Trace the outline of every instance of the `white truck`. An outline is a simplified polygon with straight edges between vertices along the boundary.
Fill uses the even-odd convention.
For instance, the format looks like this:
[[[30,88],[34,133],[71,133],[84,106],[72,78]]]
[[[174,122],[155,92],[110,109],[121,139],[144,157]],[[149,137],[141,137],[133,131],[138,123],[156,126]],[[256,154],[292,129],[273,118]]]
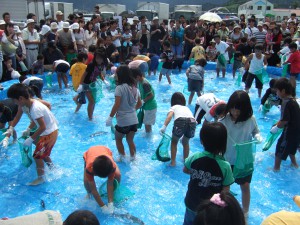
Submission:
[[[137,16],[146,16],[149,21],[150,21],[154,18],[152,17],[158,16],[160,21],[164,20],[165,19],[169,19],[169,4],[158,2],[138,2],[138,4],[136,12]]]
[[[0,3],[0,10],[1,20],[2,18],[3,13],[8,12],[12,21],[26,21],[26,17],[28,13],[28,6],[27,1],[23,0],[1,0]]]
[[[96,4],[99,6],[99,10],[101,13],[101,17],[104,19],[109,19],[114,17],[112,16],[117,16],[123,12],[126,11],[126,5],[118,4]]]
[[[30,13],[34,13],[36,16],[36,20],[38,23],[41,19],[45,19],[45,10],[44,1],[42,0],[28,0],[28,12]]]
[[[61,11],[64,15],[64,19],[62,20],[67,20],[69,15],[69,14],[73,14],[74,10],[73,7],[73,3],[59,2],[45,2],[45,17],[47,18],[51,18],[55,19],[56,17],[56,13],[57,11]]]
[[[182,14],[184,16],[186,20],[188,20],[193,17],[199,17],[201,15],[202,11],[202,5],[176,5],[174,8],[174,12],[173,17],[174,19],[178,19]]]

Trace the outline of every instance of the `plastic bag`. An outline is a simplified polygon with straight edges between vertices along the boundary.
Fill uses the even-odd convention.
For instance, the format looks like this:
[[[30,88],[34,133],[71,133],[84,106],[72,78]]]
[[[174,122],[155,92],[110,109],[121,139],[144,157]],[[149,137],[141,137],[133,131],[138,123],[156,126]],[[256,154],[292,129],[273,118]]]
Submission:
[[[267,137],[266,141],[263,146],[263,149],[261,150],[265,151],[269,150],[269,149],[273,144],[281,133],[282,133],[283,129],[279,129],[275,134],[269,133]]]
[[[254,158],[256,150],[256,145],[257,141],[250,141],[252,142],[248,142],[237,144],[235,145],[236,153],[236,161],[234,166],[233,173],[234,178],[242,178],[247,176],[253,173],[254,169]]]
[[[262,83],[265,84],[269,82],[269,76],[266,70],[265,69],[261,69],[263,70],[260,70],[256,72],[255,73],[255,74]]]
[[[0,129],[0,142],[7,136],[5,135],[1,135],[8,130],[6,129],[8,128],[2,128],[4,129]]]
[[[217,58],[217,59],[220,64],[220,65],[224,67],[226,64],[226,60],[223,54],[220,54]]]
[[[265,114],[270,111],[270,110],[272,106],[270,103],[269,99],[268,99],[263,106],[262,111],[263,114]]]
[[[236,86],[239,87],[241,86],[242,78],[242,74],[239,72],[237,72],[237,79],[235,83]]]
[[[23,144],[26,139],[26,137],[22,137],[18,139],[18,142],[21,155],[22,162],[23,166],[27,167],[26,168],[30,167],[30,166],[32,163],[32,158],[31,160],[32,152],[32,145],[31,145],[28,147],[24,147]]]
[[[162,68],[162,66],[164,62],[160,61],[157,68],[157,71],[160,72]]]
[[[52,73],[48,73],[45,77],[46,81],[48,87],[52,87],[52,78],[53,74]]]
[[[138,122],[138,129],[142,128],[144,116],[144,109],[142,108],[140,108],[137,114]]]
[[[134,193],[128,188],[118,183],[118,182],[115,178],[113,183],[114,187],[114,198],[113,198],[115,203],[118,203],[123,201],[126,200],[134,195]],[[106,199],[108,195],[107,192],[107,181],[105,181],[99,188],[99,193],[101,197],[106,197]]]
[[[163,134],[163,136],[159,144],[159,145],[156,150],[154,155],[152,156],[152,160],[158,160],[164,162],[170,161],[171,160],[168,149],[171,141],[171,137],[169,135],[165,134]]]
[[[195,60],[196,59],[192,58],[190,60],[190,66],[195,64]]]
[[[115,116],[112,120],[111,129],[111,136],[112,140],[115,140],[115,126],[117,122],[116,121],[116,120]]]
[[[92,94],[93,98],[95,102],[95,103],[99,102],[102,97],[103,97],[102,88],[102,82],[100,80],[96,80],[96,81],[90,84],[89,87]]]
[[[230,64],[233,64],[234,62],[234,54],[235,56],[234,52],[233,55],[231,59],[230,60]]]

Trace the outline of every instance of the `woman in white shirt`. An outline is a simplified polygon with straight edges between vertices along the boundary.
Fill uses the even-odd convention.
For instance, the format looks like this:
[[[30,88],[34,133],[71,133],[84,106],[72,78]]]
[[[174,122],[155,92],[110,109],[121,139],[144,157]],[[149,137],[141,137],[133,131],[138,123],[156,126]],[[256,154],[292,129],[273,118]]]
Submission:
[[[87,49],[88,49],[90,45],[96,45],[97,41],[97,32],[94,31],[93,27],[94,27],[92,22],[90,21],[89,20],[85,26],[85,30],[84,32],[86,41],[86,45]]]
[[[82,27],[81,29],[78,23],[74,23],[71,27],[72,27],[71,35],[74,46],[74,50],[78,52],[80,52],[85,51],[86,45],[86,40],[84,30]]]

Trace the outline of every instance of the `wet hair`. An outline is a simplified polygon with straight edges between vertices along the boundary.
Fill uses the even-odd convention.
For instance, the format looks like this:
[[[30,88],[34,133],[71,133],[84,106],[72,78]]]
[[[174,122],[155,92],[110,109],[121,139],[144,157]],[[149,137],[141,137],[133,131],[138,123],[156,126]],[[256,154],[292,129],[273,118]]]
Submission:
[[[180,92],[176,92],[172,95],[171,100],[171,106],[178,105],[186,106],[184,105],[186,105],[186,101],[184,95]]]
[[[130,69],[132,73],[132,76],[136,79],[138,77],[143,77],[143,73],[141,72],[140,68],[132,68]]]
[[[63,223],[63,225],[100,225],[100,223],[97,218],[91,211],[85,210],[77,210],[70,214]]]
[[[236,109],[240,110],[240,114],[236,121],[236,123],[245,121],[252,117],[253,113],[253,111],[249,95],[245,91],[241,90],[236,90],[238,91],[233,92],[228,101],[226,109],[226,113],[230,112],[230,110],[235,108]]]
[[[125,83],[129,85],[130,86],[135,85],[136,83],[136,82],[133,76],[131,71],[128,66],[129,65],[120,65],[117,70],[116,72],[118,80],[118,85],[124,84]]]
[[[82,62],[88,58],[88,55],[86,53],[82,52],[80,52],[77,56],[78,61],[81,62]]]
[[[215,36],[214,34],[214,39],[219,38],[220,40],[220,35],[216,34]]]
[[[215,116],[218,116],[224,114],[225,116],[226,112],[227,104],[225,103],[223,104],[218,104],[215,109]]]
[[[44,57],[42,54],[40,54],[37,56],[37,60],[41,60],[45,58]]]
[[[24,76],[20,76],[19,79],[20,84],[21,83],[26,79],[27,79],[27,76],[25,74]]]
[[[243,55],[240,51],[236,51],[234,55],[234,58],[237,59],[240,57],[244,56]]]
[[[221,154],[222,156],[226,152],[227,138],[227,130],[225,126],[221,123],[220,122],[216,122],[214,123],[208,123],[202,126],[201,130],[200,131],[200,139],[203,145],[205,150],[212,153],[212,154],[217,155]]]
[[[5,109],[5,105],[1,102],[0,103],[0,112],[3,113]]]
[[[33,97],[35,96],[40,99],[42,99],[42,97],[40,89],[35,85],[32,85],[28,87],[28,91],[30,95],[30,97],[34,98]]]
[[[275,82],[276,84],[277,79],[274,78],[269,81],[269,86],[270,88],[274,88],[275,86]]]
[[[275,83],[275,84],[274,88],[279,90],[280,91],[285,90],[285,93],[289,95],[294,95],[295,93],[295,92],[294,88],[290,82],[287,78],[282,78],[278,79]]]
[[[263,45],[261,44],[256,44],[254,48],[256,50],[264,51],[263,50]]]
[[[195,43],[198,44],[202,43],[201,42],[200,38],[198,37],[195,38]]]
[[[108,175],[112,173],[114,168],[113,169],[113,164],[111,160],[106,156],[103,155],[96,157],[93,163],[93,171],[94,175],[98,176],[102,178],[104,178],[108,177]]]
[[[288,47],[291,49],[297,49],[298,46],[297,45],[295,42],[291,42]]]
[[[199,58],[199,64],[201,67],[205,67],[207,64],[207,62],[205,58],[201,58],[200,60]]]
[[[25,84],[17,83],[9,87],[8,91],[7,92],[7,96],[8,98],[17,99],[17,101],[20,97],[24,97],[25,99],[29,99],[30,95],[29,94],[28,88]]]
[[[225,191],[221,191],[220,196],[221,200],[225,202],[227,206],[220,206],[210,201],[209,199],[202,202],[198,207],[198,209],[193,224],[196,225],[245,225],[245,220],[243,212],[239,203],[231,193]]]
[[[98,47],[94,53],[94,57],[92,62],[94,66],[97,66],[97,64],[96,60],[97,56],[101,57],[103,59],[103,63],[102,64],[106,66],[108,65],[108,62],[105,48],[101,47],[99,47],[99,49]]]

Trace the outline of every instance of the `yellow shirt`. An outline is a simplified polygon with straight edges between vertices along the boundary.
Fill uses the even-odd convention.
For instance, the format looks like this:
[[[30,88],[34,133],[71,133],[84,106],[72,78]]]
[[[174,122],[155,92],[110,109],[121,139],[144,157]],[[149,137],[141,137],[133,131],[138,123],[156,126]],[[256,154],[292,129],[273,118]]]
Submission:
[[[83,64],[85,63],[79,62],[72,65],[72,66],[69,73],[72,77],[73,89],[76,91],[80,83],[80,81],[86,69],[87,65]]]
[[[281,212],[274,213],[267,217],[261,224],[262,225],[299,225],[300,223],[300,213],[296,212],[280,211]]]
[[[193,46],[192,53],[194,53],[194,59],[196,60],[200,59],[205,58],[205,51],[203,47],[201,46],[195,46],[194,48]]]

